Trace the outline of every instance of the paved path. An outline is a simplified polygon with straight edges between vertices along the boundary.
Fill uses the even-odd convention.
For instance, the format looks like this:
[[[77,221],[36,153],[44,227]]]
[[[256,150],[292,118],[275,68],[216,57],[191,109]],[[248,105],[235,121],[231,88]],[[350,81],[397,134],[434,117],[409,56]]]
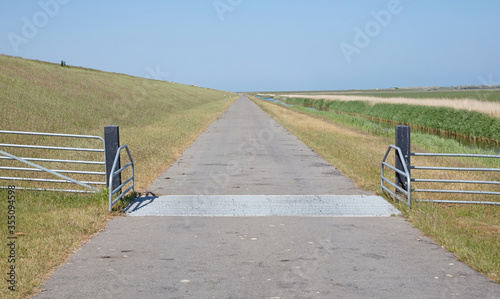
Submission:
[[[277,123],[246,97],[242,96],[187,149],[179,160],[155,181],[148,190],[157,195],[231,195],[235,194],[246,195],[308,195],[312,194],[369,195],[368,193],[356,188],[353,183],[304,144]]]
[[[328,217],[283,216],[233,217],[194,216],[142,217],[119,217],[110,222],[105,230],[86,244],[43,285],[43,292],[36,298],[499,298],[500,286],[483,277],[414,229],[401,217]],[[246,215],[264,211],[264,215],[276,215],[286,197],[273,195],[295,195],[287,199],[294,203],[287,211],[301,211],[305,208],[330,207],[339,199],[336,195],[349,195],[360,207],[365,199],[372,200],[363,211],[371,211],[380,199],[357,189],[334,169],[272,121],[243,96],[187,150],[177,164],[160,177],[151,188],[152,193],[171,195],[140,198],[130,209],[131,215],[163,215],[166,210],[175,210],[180,205],[191,205],[191,211],[205,215],[214,210]],[[251,198],[245,195],[259,195],[253,199],[262,204],[251,206]],[[252,146],[247,142],[248,134],[254,137]],[[255,129],[260,122],[266,129]]]
[[[223,217],[123,217],[112,220],[106,229],[72,255],[68,263],[58,269],[43,287],[46,291],[36,298],[273,298],[499,298],[500,286],[484,278],[412,228],[400,217]]]

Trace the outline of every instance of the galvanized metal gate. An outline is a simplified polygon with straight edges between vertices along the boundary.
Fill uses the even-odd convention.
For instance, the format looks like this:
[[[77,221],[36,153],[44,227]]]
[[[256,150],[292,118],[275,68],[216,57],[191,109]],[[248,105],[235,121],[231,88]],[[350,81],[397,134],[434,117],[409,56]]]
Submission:
[[[411,178],[412,174],[411,170],[453,171],[470,172],[500,172],[499,168],[483,168],[461,167],[444,167],[422,166],[415,166],[407,165],[403,156],[402,150],[398,146],[390,145],[381,163],[381,190],[390,194],[401,201],[405,202],[410,207],[412,200],[411,192],[439,193],[467,194],[490,195],[500,195],[500,192],[496,191],[470,190],[442,189],[422,189],[412,188],[415,184],[411,183],[435,183],[476,185],[495,185],[500,186],[500,181],[470,180],[454,180],[423,178]],[[437,153],[410,153],[409,156],[448,157],[500,159],[500,155],[459,154]],[[459,200],[416,199],[415,201],[422,202],[454,203],[465,204],[481,204],[500,205],[500,202],[479,200],[475,201]],[[399,184],[393,181],[385,175],[385,167],[406,178],[406,184]],[[395,152],[398,158],[402,163],[404,169],[399,169],[395,166],[391,165],[387,160],[392,148]],[[385,185],[388,184],[393,188],[394,192]]]
[[[16,184],[13,182],[33,182],[33,184],[43,184],[43,186],[34,187],[24,186],[16,186],[17,189],[82,193],[93,193],[102,191],[98,186],[109,188],[109,211],[115,203],[130,191],[134,193],[134,163],[127,144],[111,150],[106,148],[106,140],[99,136],[15,131],[0,130],[0,142],[7,136],[33,136],[55,138],[98,140],[99,146],[91,147],[77,147],[31,144],[9,143],[0,143],[1,148],[11,148],[13,151],[0,150],[0,182],[9,182],[8,184]],[[53,152],[66,151],[78,157],[80,153],[96,153],[98,158],[91,160],[87,159],[65,159],[58,157]],[[120,153],[124,148],[127,152],[128,162],[123,168],[120,163]],[[69,184],[81,187],[80,189],[58,188],[48,188],[48,184],[57,186],[61,184]],[[129,168],[131,175],[122,184],[120,175]],[[84,175],[95,179],[86,181],[75,178],[67,175]],[[94,169],[88,170],[75,169],[74,165],[86,165]],[[47,173],[58,178],[41,177],[40,173]],[[52,165],[57,163],[58,169],[41,165]],[[5,189],[9,187],[4,184],[0,184],[0,188]],[[32,167],[20,167],[19,162],[24,166],[28,165]],[[106,153],[110,157],[106,162]],[[122,191],[128,184],[128,188],[123,192]],[[13,162],[18,162],[14,167]],[[115,194],[119,195],[113,199]],[[7,160],[11,162],[9,166]],[[16,154],[11,153],[15,150]]]
[[[60,184],[77,184],[85,189],[77,189],[29,187],[16,187],[17,189],[42,190],[85,193],[100,191],[94,186],[107,186],[105,178],[99,180],[87,181],[82,181],[71,178],[63,174],[76,174],[96,176],[106,176],[104,169],[105,165],[104,154],[104,139],[99,136],[49,133],[33,132],[11,131],[0,130],[0,135],[10,135],[41,136],[59,138],[73,138],[98,140],[102,142],[102,146],[98,148],[81,148],[47,145],[0,143],[0,148],[24,149],[58,151],[102,153],[102,160],[82,160],[62,159],[51,157],[40,157],[40,154],[28,153],[34,156],[22,157],[18,154],[13,154],[0,149],[0,160],[15,160],[30,166],[32,168],[9,166],[0,166],[0,170],[5,173],[18,174],[21,172],[33,174],[43,172],[50,173],[60,179],[39,178],[39,176],[27,175],[17,176],[0,176],[0,180],[11,181],[25,181]],[[91,165],[96,167],[95,171],[70,169],[72,165],[78,165]],[[41,165],[46,163],[56,163],[62,166],[62,169],[50,169]],[[0,186],[0,188],[7,188],[4,186]]]
[[[130,191],[134,192],[134,171],[134,162],[130,153],[130,151],[127,145],[123,145],[118,149],[114,160],[111,168],[108,187],[109,187],[109,210],[111,213],[112,206],[126,194]],[[113,182],[115,177],[122,174],[122,172],[130,167],[131,171],[131,176],[118,186],[113,186]],[[120,161],[120,154],[123,149],[126,150],[129,161],[126,165],[117,170],[119,159]],[[122,192],[122,188],[123,188],[130,182],[130,185],[126,190]],[[119,194],[114,200],[113,197],[115,194]]]
[[[411,204],[411,180],[410,173],[408,167],[404,162],[402,163],[403,169],[398,169],[394,164],[394,166],[388,163],[387,158],[393,149],[400,161],[405,161],[402,152],[400,148],[390,144],[383,158],[381,165],[381,188],[382,192],[386,192],[390,194],[401,201],[405,202],[409,207]],[[398,185],[396,182],[392,182],[391,179],[385,177],[385,167],[387,167],[393,171],[406,179],[406,184],[402,185]],[[394,188],[394,192],[384,185],[387,183]],[[406,195],[406,198],[401,196]]]

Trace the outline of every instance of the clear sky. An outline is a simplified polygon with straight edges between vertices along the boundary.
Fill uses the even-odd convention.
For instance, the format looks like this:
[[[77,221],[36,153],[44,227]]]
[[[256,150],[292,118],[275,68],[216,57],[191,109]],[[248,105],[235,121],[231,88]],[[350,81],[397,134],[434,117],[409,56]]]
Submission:
[[[356,0],[352,1],[326,0],[293,1],[289,0],[154,0],[141,1],[122,0],[42,0],[38,1],[0,1],[0,54],[59,63],[62,59],[71,65],[232,91],[307,90],[363,89],[396,87],[500,84],[500,0]]]

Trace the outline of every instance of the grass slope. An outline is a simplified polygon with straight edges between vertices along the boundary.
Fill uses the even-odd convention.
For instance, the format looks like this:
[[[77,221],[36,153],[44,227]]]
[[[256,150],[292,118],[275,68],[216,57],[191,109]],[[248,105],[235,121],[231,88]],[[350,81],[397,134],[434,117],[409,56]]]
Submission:
[[[0,129],[9,130],[97,135],[103,136],[104,126],[117,124],[120,128],[120,142],[129,145],[136,165],[136,186],[142,191],[181,154],[196,138],[213,121],[239,97],[233,93],[140,78],[75,67],[62,67],[56,64],[28,60],[0,55],[0,103],[2,110]],[[92,195],[78,195],[42,192],[16,191],[16,232],[20,233],[18,241],[16,266],[17,270],[17,284],[15,293],[8,291],[6,279],[7,267],[7,246],[0,248],[0,270],[3,274],[0,280],[0,298],[22,298],[34,293],[50,272],[61,264],[80,244],[102,228],[110,218],[104,193]],[[0,190],[0,234],[3,243],[7,241],[7,192]],[[9,142],[11,137],[2,136],[0,142]],[[79,146],[79,140],[74,143],[63,146]],[[22,143],[32,144],[29,138]],[[2,180],[3,186],[11,183]]]
[[[120,127],[120,142],[129,145],[137,166],[137,180],[140,189],[146,188],[154,177],[171,163],[187,144],[194,140],[204,128],[205,124],[211,121],[235,100],[236,95],[232,93],[160,81],[149,80],[125,75],[72,67],[64,68],[54,64],[4,56],[0,56],[0,101],[3,113],[0,123],[0,129],[7,130],[30,131],[96,135],[103,136],[104,127],[108,125],[116,125]]]

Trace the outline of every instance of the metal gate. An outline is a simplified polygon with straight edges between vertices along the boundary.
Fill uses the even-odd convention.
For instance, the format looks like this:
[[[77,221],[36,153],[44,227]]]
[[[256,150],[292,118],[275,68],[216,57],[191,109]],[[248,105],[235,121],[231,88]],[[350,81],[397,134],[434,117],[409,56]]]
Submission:
[[[127,145],[123,145],[118,149],[111,168],[108,189],[109,187],[109,211],[112,212],[112,206],[126,194],[130,191],[134,192],[135,185],[134,184],[134,162],[130,153],[130,151]],[[131,176],[118,186],[113,186],[113,182],[115,177],[122,174],[122,172],[130,167]],[[126,165],[117,170],[116,169],[119,164],[118,163],[120,159],[120,154],[123,149],[126,150],[129,161]],[[130,183],[129,187],[124,191],[122,193],[122,188],[123,188]],[[119,194],[114,200],[113,198],[114,194]]]
[[[482,168],[460,167],[441,167],[419,166],[410,166],[410,169],[415,170],[449,171],[458,172],[500,172],[500,169],[494,168]],[[411,179],[412,182],[429,182],[451,184],[449,185],[458,184],[465,184],[473,186],[490,185],[495,185],[500,186],[500,181],[468,180],[457,180],[435,179],[416,179]],[[500,192],[479,190],[464,190],[442,189],[412,189],[411,192],[442,193],[467,194],[490,195],[500,195]],[[476,158],[500,159],[500,155],[461,154],[424,153],[411,153],[411,156],[444,157]],[[458,203],[468,204],[466,203],[500,205],[500,202],[484,201],[471,201],[449,200],[419,199],[416,201],[425,202],[435,202]]]
[[[409,207],[411,204],[411,179],[408,167],[404,161],[403,155],[401,149],[393,145],[389,145],[381,164],[381,188],[382,192],[386,192],[390,194],[399,200],[405,202]],[[400,186],[396,182],[392,182],[389,178],[385,177],[385,167],[387,167],[396,173],[402,176],[406,179],[406,185]],[[395,151],[395,155],[404,163],[402,163],[403,169],[401,170],[390,164],[387,160],[392,149]],[[395,191],[394,192],[387,187],[386,188],[386,183],[393,187]],[[402,197],[406,194],[406,198]]]
[[[454,184],[464,184],[477,186],[486,185],[493,185],[500,186],[500,181],[472,180],[453,180],[425,178],[412,178],[412,174],[411,170],[453,171],[466,172],[500,172],[499,168],[483,168],[461,167],[444,167],[422,166],[412,166],[406,164],[401,148],[393,145],[390,145],[381,163],[381,190],[390,194],[401,201],[405,202],[410,207],[412,200],[411,192],[441,193],[466,194],[491,195],[500,195],[500,192],[496,191],[472,190],[440,189],[417,189],[413,183],[441,183],[453,185]],[[500,159],[500,155],[457,154],[423,153],[409,153],[409,156],[450,157],[471,158],[477,158]],[[414,201],[425,202],[452,203],[469,204],[481,204],[500,205],[500,202],[494,201],[477,201],[455,200],[417,199]],[[385,172],[386,167],[398,174],[406,178],[406,184],[399,184],[386,177]],[[399,169],[395,166],[391,165],[387,160],[392,148],[403,165],[403,169]],[[385,185],[388,184],[395,190],[394,192]]]
[[[6,139],[6,136],[35,136],[49,139],[54,143],[47,145],[24,144],[14,143],[0,143],[0,148],[7,148],[11,149],[11,154],[5,150],[0,150],[0,169],[2,173],[0,180],[6,181],[27,182],[50,184],[56,186],[60,184],[71,184],[83,187],[83,189],[76,189],[16,186],[17,189],[58,191],[85,193],[92,192],[97,192],[100,190],[95,186],[106,186],[105,172],[104,143],[104,139],[98,136],[32,132],[10,131],[0,130],[0,140]],[[98,140],[101,145],[97,148],[91,148],[60,146],[53,145],[59,138],[64,138]],[[101,158],[96,160],[64,159],[54,153],[62,151],[71,152],[70,156],[78,156],[78,153],[102,153]],[[96,179],[89,181],[82,181],[66,176],[69,175],[85,175],[93,178],[98,177],[102,177],[102,179]],[[80,170],[76,169],[75,165],[90,165],[93,170]],[[58,177],[58,179],[41,177],[40,173],[45,173]],[[31,167],[18,167],[19,163],[7,162],[8,160],[20,162]],[[58,165],[58,169],[50,168],[39,164],[48,165]],[[1,185],[0,188],[8,188]],[[13,150],[17,154],[12,154]]]

